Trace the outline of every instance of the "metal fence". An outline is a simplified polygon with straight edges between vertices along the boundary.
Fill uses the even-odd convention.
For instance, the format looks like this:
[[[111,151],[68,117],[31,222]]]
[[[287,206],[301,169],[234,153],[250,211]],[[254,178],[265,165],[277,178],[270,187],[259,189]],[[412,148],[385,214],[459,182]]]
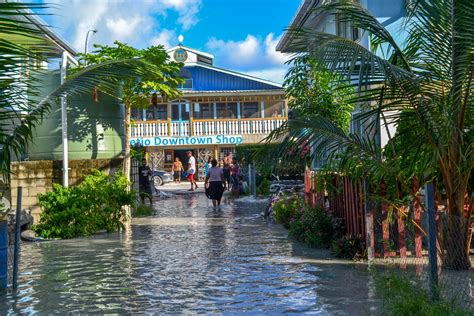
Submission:
[[[473,310],[474,271],[472,267],[474,260],[470,247],[469,229],[470,221],[466,218],[435,211],[434,202],[431,206],[428,201],[426,211],[421,213],[420,224],[416,226],[414,218],[408,217],[402,220],[391,221],[388,225],[390,232],[389,242],[382,245],[390,255],[374,258],[372,262],[377,269],[396,273],[413,281],[419,287],[428,291],[434,300],[442,299],[443,301],[452,302],[466,310]],[[381,239],[376,243],[381,245]],[[405,226],[402,231],[401,225]]]
[[[371,192],[359,181],[352,181],[348,176],[336,175],[330,185],[332,191],[319,187],[317,175],[308,171],[305,178],[306,201],[316,206],[326,207],[335,215],[343,220],[346,235],[359,235],[364,240],[368,258],[375,268],[403,274],[428,291],[434,299],[440,298],[446,301],[454,302],[462,308],[468,310],[473,309],[474,289],[474,254],[471,246],[472,224],[468,215],[460,217],[449,213],[449,209],[440,198],[440,192],[436,191],[432,184],[427,184],[421,191],[415,180],[412,189],[411,201],[404,206],[398,207],[389,204],[385,198],[386,188],[383,182],[379,191]],[[471,206],[466,205],[466,211]]]
[[[13,216],[2,222],[0,226],[0,256],[1,260],[0,265],[0,287],[4,289],[8,287],[17,288],[18,284],[19,264],[21,242],[20,244],[21,222],[22,192],[22,187],[18,187],[17,209]]]

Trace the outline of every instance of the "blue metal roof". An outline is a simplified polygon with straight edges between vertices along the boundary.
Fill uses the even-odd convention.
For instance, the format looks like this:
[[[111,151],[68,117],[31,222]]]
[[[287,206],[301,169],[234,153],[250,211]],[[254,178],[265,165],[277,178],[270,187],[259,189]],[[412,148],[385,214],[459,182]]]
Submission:
[[[192,91],[217,91],[240,90],[267,90],[282,89],[281,85],[276,83],[239,73],[207,65],[203,65],[196,63],[194,64],[184,66],[181,75],[186,78],[192,77]]]

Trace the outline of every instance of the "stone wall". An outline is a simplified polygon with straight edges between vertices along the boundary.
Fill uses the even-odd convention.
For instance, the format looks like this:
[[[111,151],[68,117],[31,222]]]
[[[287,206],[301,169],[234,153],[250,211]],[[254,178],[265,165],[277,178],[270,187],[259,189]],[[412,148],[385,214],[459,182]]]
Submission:
[[[62,160],[43,160],[41,161],[33,161],[11,162],[12,173],[10,177],[10,195],[12,208],[16,210],[17,198],[17,189],[20,185],[23,189],[22,200],[22,209],[30,209],[36,223],[39,219],[40,209],[37,202],[38,195],[52,190],[53,183],[62,184]],[[73,185],[78,184],[91,169],[96,169],[104,171],[109,174],[113,174],[122,167],[122,159],[89,159],[87,160],[73,160],[69,161],[69,185]]]

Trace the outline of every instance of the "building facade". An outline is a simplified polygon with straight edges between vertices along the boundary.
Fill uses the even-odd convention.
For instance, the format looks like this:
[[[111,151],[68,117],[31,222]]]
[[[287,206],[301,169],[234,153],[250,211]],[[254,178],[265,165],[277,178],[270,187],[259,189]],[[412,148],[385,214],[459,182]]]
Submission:
[[[370,38],[366,32],[362,32],[353,22],[345,20],[339,14],[321,14],[314,11],[324,3],[320,0],[302,0],[289,26],[290,29],[299,28],[310,29],[339,36],[351,40],[365,48],[371,49]],[[393,34],[403,37],[403,30],[400,30],[400,24],[405,16],[404,1],[402,0],[385,1],[373,0],[358,0],[359,4],[366,9],[373,15]],[[394,135],[396,131],[396,125],[386,118],[373,118],[376,122],[378,127],[375,133],[376,140],[379,146],[384,147],[390,139],[390,135]],[[364,109],[357,106],[352,114],[350,129],[351,133],[363,135],[369,129],[371,129],[372,121],[365,119],[361,119]],[[288,31],[284,33],[276,47],[276,50],[283,53],[295,53],[292,49],[292,43],[294,40],[294,32]],[[313,161],[313,168],[318,169],[321,165],[321,161]]]
[[[181,45],[167,50],[172,60],[185,63],[180,73],[186,82],[180,87],[183,93],[179,100],[167,100],[158,97],[152,100],[152,104],[147,109],[137,109],[132,112],[131,146],[139,145],[147,147],[150,163],[154,169],[170,170],[175,157],[179,157],[185,166],[187,161],[186,151],[192,151],[198,162],[198,173],[201,181],[204,177],[204,164],[208,157],[220,159],[227,153],[235,151],[236,146],[243,144],[255,144],[260,142],[272,131],[287,120],[287,104],[284,91],[280,84],[214,66],[214,56]]]

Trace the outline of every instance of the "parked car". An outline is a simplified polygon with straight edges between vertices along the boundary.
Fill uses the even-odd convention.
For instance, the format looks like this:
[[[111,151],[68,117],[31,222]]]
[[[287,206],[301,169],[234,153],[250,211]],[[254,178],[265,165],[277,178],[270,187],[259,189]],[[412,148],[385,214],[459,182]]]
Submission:
[[[171,173],[166,171],[160,170],[153,170],[152,173],[152,180],[155,187],[156,188],[165,184],[173,181],[173,177]]]

